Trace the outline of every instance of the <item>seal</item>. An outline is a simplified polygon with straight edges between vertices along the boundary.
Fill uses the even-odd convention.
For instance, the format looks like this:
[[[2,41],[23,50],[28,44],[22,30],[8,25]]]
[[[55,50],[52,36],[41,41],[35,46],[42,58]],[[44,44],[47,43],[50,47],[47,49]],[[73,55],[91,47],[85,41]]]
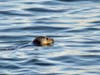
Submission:
[[[35,38],[32,43],[37,46],[49,46],[53,44],[54,42],[55,41],[51,38],[44,36],[39,36]]]

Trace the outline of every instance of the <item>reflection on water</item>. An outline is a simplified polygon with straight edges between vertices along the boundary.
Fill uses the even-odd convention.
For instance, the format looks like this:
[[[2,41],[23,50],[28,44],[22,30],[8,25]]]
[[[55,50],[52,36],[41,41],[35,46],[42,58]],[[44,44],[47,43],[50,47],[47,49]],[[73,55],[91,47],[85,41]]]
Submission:
[[[99,1],[91,0],[62,0],[23,0],[25,1],[17,0],[18,1],[12,0],[1,0],[0,3],[0,75],[99,75],[100,73],[100,44],[100,25],[99,27],[100,21],[100,3]],[[39,47],[32,45],[32,41],[36,36],[40,36],[41,35],[48,36],[54,38],[55,42],[53,46],[45,47]]]

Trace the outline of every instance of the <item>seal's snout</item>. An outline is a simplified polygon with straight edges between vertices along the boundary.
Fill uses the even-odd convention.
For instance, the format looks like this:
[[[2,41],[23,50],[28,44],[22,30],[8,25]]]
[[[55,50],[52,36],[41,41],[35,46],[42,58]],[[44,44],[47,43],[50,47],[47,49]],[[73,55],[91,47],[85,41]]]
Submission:
[[[36,37],[33,41],[33,44],[37,46],[48,46],[53,44],[54,42],[55,41],[51,38],[44,36],[40,36]]]

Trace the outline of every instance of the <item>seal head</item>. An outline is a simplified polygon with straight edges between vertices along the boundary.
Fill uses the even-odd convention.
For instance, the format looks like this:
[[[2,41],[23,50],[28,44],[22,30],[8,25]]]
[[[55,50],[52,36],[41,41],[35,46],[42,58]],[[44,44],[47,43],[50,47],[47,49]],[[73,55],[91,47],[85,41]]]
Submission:
[[[33,44],[37,46],[49,46],[53,44],[54,42],[55,41],[51,38],[44,36],[40,36],[36,37],[33,41]]]

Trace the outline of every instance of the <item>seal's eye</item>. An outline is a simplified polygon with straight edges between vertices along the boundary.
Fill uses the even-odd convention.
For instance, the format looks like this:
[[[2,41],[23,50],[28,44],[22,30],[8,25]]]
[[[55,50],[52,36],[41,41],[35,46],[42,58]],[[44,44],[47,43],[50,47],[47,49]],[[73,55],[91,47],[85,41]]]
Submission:
[[[49,38],[45,38],[48,40],[49,40]]]

